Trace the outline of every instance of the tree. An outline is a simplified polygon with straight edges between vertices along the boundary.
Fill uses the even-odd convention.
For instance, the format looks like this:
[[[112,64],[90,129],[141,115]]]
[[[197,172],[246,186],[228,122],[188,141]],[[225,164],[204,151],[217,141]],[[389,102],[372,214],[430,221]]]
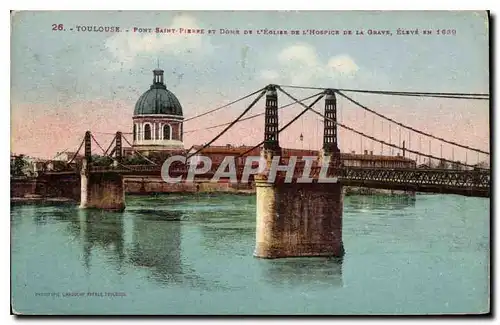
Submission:
[[[92,155],[92,165],[97,166],[110,166],[113,162],[113,161],[110,157],[106,156]]]
[[[21,154],[21,155],[15,157],[13,161],[11,161],[11,175],[14,176],[24,176],[24,173],[23,169],[27,166],[27,162],[24,158],[24,155]]]
[[[138,155],[133,155],[131,156],[125,157],[122,162],[125,165],[147,165],[151,163],[142,157]]]

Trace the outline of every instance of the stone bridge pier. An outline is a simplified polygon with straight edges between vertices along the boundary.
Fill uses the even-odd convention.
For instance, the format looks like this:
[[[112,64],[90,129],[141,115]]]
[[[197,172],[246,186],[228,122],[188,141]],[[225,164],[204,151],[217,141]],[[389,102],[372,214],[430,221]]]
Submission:
[[[125,208],[125,195],[124,180],[121,174],[114,172],[102,172],[90,173],[87,162],[84,158],[81,173],[81,189],[80,208],[82,209],[91,208],[109,210],[123,211]]]
[[[80,172],[81,189],[80,194],[80,209],[90,208],[121,211],[125,210],[125,191],[123,175],[119,173],[111,171],[94,172],[90,173],[90,168],[92,164],[91,147],[91,132],[87,131],[84,138],[85,148],[85,157],[82,161],[82,166]],[[121,133],[118,131],[115,138],[116,142],[115,151],[117,160],[121,159]]]
[[[278,139],[278,106],[276,86],[268,85],[266,97],[264,147],[260,153],[267,165],[263,172],[255,176],[256,198],[256,243],[254,256],[264,258],[276,258],[310,256],[344,256],[342,237],[343,194],[342,187],[339,183],[314,182],[308,183],[286,183],[283,177],[279,177],[272,181],[268,181],[270,167],[274,156],[281,156],[281,151]],[[331,120],[336,120],[336,105],[334,93],[326,91],[325,101],[325,116],[332,119],[325,119],[325,130],[321,160],[330,159],[330,166],[334,167],[338,165],[339,159],[339,152],[337,142],[336,124]],[[329,173],[328,177],[333,175]]]
[[[257,214],[256,235],[256,245],[254,253],[255,257],[270,258],[312,256],[343,256],[344,252],[342,237],[342,219],[343,205],[342,188],[341,184],[295,183],[286,183],[282,182],[268,183],[266,178],[261,175],[255,179],[256,193]]]

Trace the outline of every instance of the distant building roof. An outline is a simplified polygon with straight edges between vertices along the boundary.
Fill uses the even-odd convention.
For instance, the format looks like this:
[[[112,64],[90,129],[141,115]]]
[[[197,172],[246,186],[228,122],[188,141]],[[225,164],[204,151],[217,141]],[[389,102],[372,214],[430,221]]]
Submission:
[[[200,154],[218,154],[237,155],[241,154],[248,150],[252,149],[252,146],[235,146],[228,145],[224,146],[210,146],[205,148],[200,151]],[[260,155],[260,148],[256,148],[247,154],[249,156],[256,155]],[[194,145],[188,150],[194,152],[204,147],[201,145]]]
[[[76,152],[68,151],[64,152],[58,153],[57,154],[52,160],[57,161],[65,161],[69,160],[74,156]],[[77,154],[75,157],[76,160],[83,158],[84,156],[80,154]]]
[[[402,156],[390,156],[367,154],[345,153],[341,153],[341,158],[345,160],[377,160],[410,162],[415,160]],[[251,149],[251,146],[237,146],[228,145],[224,146],[210,146],[201,150],[199,154],[209,155],[212,154],[239,155]],[[300,157],[305,156],[317,156],[320,152],[316,150],[304,149],[282,148],[282,156],[285,157],[296,156]],[[259,147],[250,151],[246,156],[259,156],[261,148]],[[191,152],[198,150],[204,146],[200,145],[194,145],[188,150]]]
[[[407,162],[414,161],[413,159],[401,156],[389,156],[381,155],[365,154],[345,153],[341,153],[341,158],[343,159],[360,160],[375,160],[396,161],[405,161]]]

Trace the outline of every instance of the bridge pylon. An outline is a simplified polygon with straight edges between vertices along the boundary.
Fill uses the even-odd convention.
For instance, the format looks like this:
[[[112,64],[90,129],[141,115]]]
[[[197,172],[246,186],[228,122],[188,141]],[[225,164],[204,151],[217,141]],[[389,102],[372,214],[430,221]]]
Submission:
[[[79,209],[85,209],[90,208],[108,210],[114,210],[123,211],[125,208],[124,183],[122,175],[114,171],[96,172],[92,172],[91,167],[91,132],[87,131],[84,138],[85,150],[85,154],[82,163],[80,173],[80,202]]]
[[[263,172],[255,176],[256,198],[256,243],[254,256],[261,258],[279,258],[305,256],[343,256],[341,221],[342,215],[341,185],[337,184],[301,183],[285,183],[281,174],[274,180],[269,179],[269,168],[265,168]],[[278,99],[275,85],[267,86],[265,118],[265,141],[261,155],[265,160],[268,167],[270,167],[275,156],[281,156],[278,135]],[[327,139],[333,139],[330,135]]]
[[[335,93],[332,89],[325,90],[324,128],[323,141],[323,145],[321,153],[321,159],[327,156],[330,157],[330,165],[335,169],[339,169],[341,162],[340,153],[340,149],[338,143],[337,113],[337,103]]]
[[[115,167],[120,163],[122,162],[122,132],[118,131],[117,130],[115,137],[115,146],[114,150],[115,158],[114,165]]]
[[[84,157],[89,165],[91,162],[91,133],[90,131],[86,131],[84,138]]]
[[[277,156],[281,155],[281,149],[279,143],[279,133],[278,100],[276,85],[271,85],[266,86],[265,115],[264,142],[263,150],[262,155],[268,160],[272,159],[273,156]]]

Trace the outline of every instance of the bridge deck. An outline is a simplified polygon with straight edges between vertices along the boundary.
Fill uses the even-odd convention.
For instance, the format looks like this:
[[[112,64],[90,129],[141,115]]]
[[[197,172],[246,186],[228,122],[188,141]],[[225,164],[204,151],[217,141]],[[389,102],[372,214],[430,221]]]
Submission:
[[[437,169],[418,169],[396,168],[387,169],[359,167],[343,167],[333,171],[339,182],[346,186],[350,186],[422,192],[453,194],[482,197],[490,197],[490,170],[459,170]],[[92,173],[119,173],[124,175],[149,176],[161,176],[161,166],[141,165],[135,166],[119,167],[115,168],[94,166],[90,169]],[[187,167],[171,168],[169,172],[171,177],[186,176],[188,171]],[[209,172],[201,175],[196,175],[197,179],[212,178],[218,166],[214,166]],[[317,181],[321,167],[312,167],[310,177]],[[44,175],[55,175],[76,174],[77,170],[72,171],[48,172]],[[303,175],[303,167],[297,167],[292,182]],[[236,177],[240,179],[243,172],[243,167],[238,167]],[[278,181],[284,177],[284,172],[279,172]]]

